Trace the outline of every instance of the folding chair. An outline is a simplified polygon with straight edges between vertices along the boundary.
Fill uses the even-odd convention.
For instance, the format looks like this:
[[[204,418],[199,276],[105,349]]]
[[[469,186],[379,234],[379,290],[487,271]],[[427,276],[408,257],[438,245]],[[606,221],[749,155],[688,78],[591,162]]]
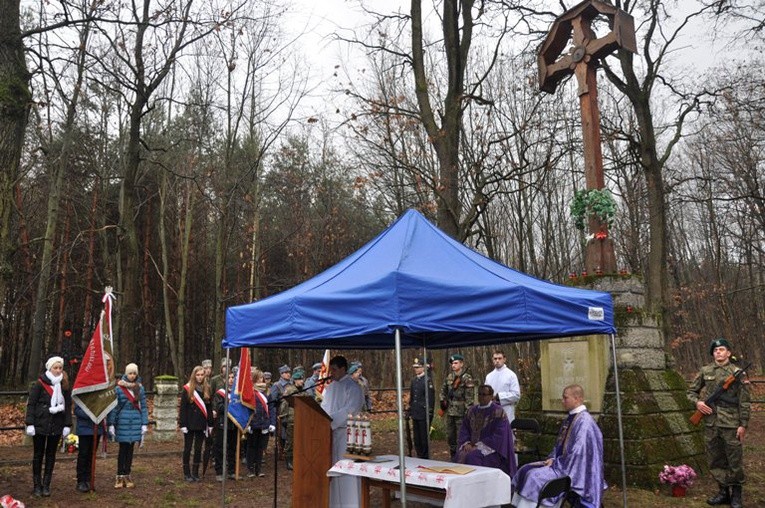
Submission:
[[[541,433],[541,429],[538,421],[534,419],[516,418],[511,424],[511,428],[516,431],[533,433],[533,436],[526,436],[526,439],[521,438],[524,444],[521,448],[518,445],[518,441],[516,439],[516,453],[519,457],[519,465],[530,462],[537,461],[542,459],[541,453],[539,448],[539,444]],[[531,460],[520,460],[522,456],[530,456]]]
[[[545,484],[538,495],[537,508],[541,507],[541,503],[544,499],[557,497],[558,495],[563,494],[565,499],[570,490],[571,484],[571,478],[567,476],[563,476],[549,481]]]

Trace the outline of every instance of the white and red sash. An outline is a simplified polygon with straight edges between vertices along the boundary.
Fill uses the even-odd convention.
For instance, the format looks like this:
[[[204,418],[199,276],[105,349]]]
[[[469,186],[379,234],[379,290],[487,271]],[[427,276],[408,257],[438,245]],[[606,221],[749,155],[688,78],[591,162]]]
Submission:
[[[207,413],[207,409],[205,404],[201,396],[197,390],[191,390],[188,383],[184,385],[184,388],[192,399],[195,404],[203,414],[206,420],[208,416]]]
[[[257,399],[263,407],[267,415],[269,414],[268,403],[267,399],[262,393],[257,390],[255,390],[256,397]]]
[[[140,403],[133,393],[131,389],[130,391],[127,387],[121,386],[119,386],[126,397],[136,410],[140,411]]]
[[[220,396],[220,397],[225,398],[226,394],[224,390],[224,389],[220,388],[222,389],[218,389],[216,393]]]
[[[53,395],[53,388],[50,384],[46,383],[40,378],[38,381],[46,391],[51,398]]]

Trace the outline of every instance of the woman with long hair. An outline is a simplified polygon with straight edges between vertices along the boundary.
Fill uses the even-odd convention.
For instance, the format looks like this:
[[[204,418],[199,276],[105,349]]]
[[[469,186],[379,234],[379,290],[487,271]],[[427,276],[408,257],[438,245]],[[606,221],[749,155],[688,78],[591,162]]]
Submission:
[[[195,366],[188,381],[183,388],[179,412],[179,423],[180,429],[184,435],[183,465],[184,479],[188,482],[199,482],[199,467],[201,463],[202,444],[205,438],[212,431],[213,419],[211,404],[211,390],[206,378],[204,368],[200,366]],[[192,445],[194,450],[193,470],[190,466]]]
[[[46,371],[31,385],[26,411],[26,433],[33,438],[33,481],[34,485],[33,496],[51,496],[50,486],[56,458],[56,450],[60,439],[70,433],[72,422],[71,393],[68,378],[64,370],[64,359],[58,356],[53,356],[45,363]],[[43,475],[43,456],[45,460],[44,473]]]
[[[252,380],[255,388],[256,402],[251,421],[246,431],[250,434],[247,439],[246,456],[248,471],[248,477],[263,477],[262,466],[263,456],[269,441],[269,433],[275,432],[276,416],[277,412],[273,406],[273,402],[268,400],[267,388],[262,371],[255,369],[252,373]]]
[[[140,442],[147,431],[149,423],[145,392],[138,374],[138,367],[135,363],[131,363],[126,366],[124,376],[116,383],[117,405],[108,415],[109,433],[115,441],[119,443],[117,470],[114,488],[133,488],[135,485],[131,477],[132,462],[135,443]]]

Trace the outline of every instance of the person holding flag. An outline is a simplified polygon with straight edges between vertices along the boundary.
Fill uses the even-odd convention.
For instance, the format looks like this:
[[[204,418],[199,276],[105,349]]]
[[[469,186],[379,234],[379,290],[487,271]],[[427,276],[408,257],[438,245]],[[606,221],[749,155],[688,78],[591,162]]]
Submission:
[[[64,370],[64,359],[58,356],[53,356],[45,363],[46,371],[31,386],[26,411],[26,433],[33,438],[33,480],[34,486],[33,495],[47,497],[51,495],[50,487],[56,459],[56,449],[61,438],[66,436],[70,433],[72,422],[71,395],[68,378]],[[45,458],[44,477],[43,475],[43,458]]]
[[[111,287],[106,287],[102,302],[104,306],[92,337],[83,356],[72,391],[72,399],[76,405],[75,413],[78,419],[77,432],[80,439],[77,462],[77,491],[84,492],[94,490],[95,467],[98,436],[106,433],[104,420],[117,403],[115,390],[114,365],[112,358],[113,344],[111,312],[114,298]],[[104,453],[107,445],[104,441]]]
[[[269,435],[275,431],[277,412],[272,403],[268,403],[267,388],[262,371],[256,369],[252,375],[254,385],[256,400],[255,408],[247,430],[249,434],[247,441],[246,456],[248,471],[248,477],[264,477],[261,467],[263,460],[263,456],[269,441]]]
[[[135,485],[131,478],[131,472],[134,448],[134,443],[142,441],[147,431],[149,422],[145,391],[138,376],[138,367],[135,363],[131,363],[126,366],[124,375],[117,384],[117,406],[108,415],[109,434],[119,445],[117,472],[114,488],[133,488]]]
[[[184,479],[188,482],[199,482],[199,468],[201,464],[202,443],[211,430],[213,423],[211,401],[211,391],[202,366],[195,366],[187,384],[183,386],[179,411],[179,423],[180,429],[184,436],[183,465]],[[194,450],[194,457],[193,470],[190,466],[192,445]]]

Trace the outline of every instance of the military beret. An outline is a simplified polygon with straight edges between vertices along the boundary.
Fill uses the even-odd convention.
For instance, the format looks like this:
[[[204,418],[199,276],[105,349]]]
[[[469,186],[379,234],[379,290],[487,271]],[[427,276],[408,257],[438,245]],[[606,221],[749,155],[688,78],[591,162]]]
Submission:
[[[716,338],[710,343],[710,347],[709,351],[710,355],[713,354],[715,348],[720,347],[724,347],[731,351],[732,351],[732,347],[730,343],[724,338]]]
[[[264,379],[271,379],[272,377],[272,376],[271,372],[265,371],[263,374]]]
[[[292,375],[292,379],[295,380],[300,380],[305,378],[305,374],[303,370],[295,370]]]
[[[463,355],[459,354],[453,354],[449,357],[449,361],[450,363],[456,361],[464,361],[464,359]]]
[[[229,359],[223,358],[221,361],[221,367],[229,367],[231,364],[231,360]]]
[[[303,365],[298,364],[292,369],[294,374],[295,371],[301,370],[299,371],[305,371],[305,369]]]
[[[285,365],[280,366],[278,370],[280,374],[291,372],[292,369],[287,365],[285,363]]]
[[[320,362],[316,362],[318,363],[313,364],[312,369],[313,370],[321,369],[322,365],[322,363]]]
[[[206,359],[202,361],[201,366],[204,367],[212,367],[212,360],[208,359]]]

